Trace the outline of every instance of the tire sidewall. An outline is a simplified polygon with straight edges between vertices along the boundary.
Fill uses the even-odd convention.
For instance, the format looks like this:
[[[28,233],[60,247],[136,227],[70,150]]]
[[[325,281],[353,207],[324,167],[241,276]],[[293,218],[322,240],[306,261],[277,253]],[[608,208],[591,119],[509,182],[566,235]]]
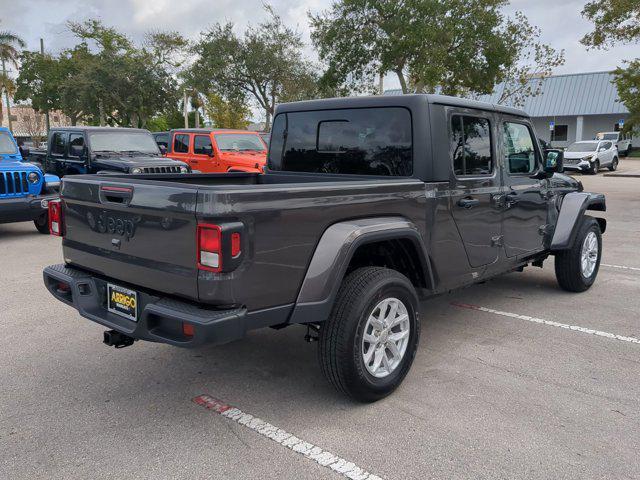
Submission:
[[[371,390],[384,394],[392,390],[404,379],[410,368],[416,353],[419,336],[420,328],[417,310],[417,299],[413,288],[408,279],[398,276],[383,278],[358,304],[357,310],[359,314],[355,317],[357,322],[348,343],[351,347],[353,374],[364,385],[366,389]],[[362,356],[362,340],[366,323],[374,308],[385,298],[398,298],[405,306],[409,316],[410,330],[409,341],[403,358],[400,365],[389,375],[383,378],[377,378],[370,374],[365,365]]]

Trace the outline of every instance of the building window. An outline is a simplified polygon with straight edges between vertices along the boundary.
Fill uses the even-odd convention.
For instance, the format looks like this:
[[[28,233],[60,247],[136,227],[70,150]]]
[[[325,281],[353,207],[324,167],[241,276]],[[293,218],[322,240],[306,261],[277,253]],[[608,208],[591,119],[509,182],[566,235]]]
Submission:
[[[555,125],[554,129],[552,132],[551,137],[551,141],[567,141],[568,137],[568,125]]]

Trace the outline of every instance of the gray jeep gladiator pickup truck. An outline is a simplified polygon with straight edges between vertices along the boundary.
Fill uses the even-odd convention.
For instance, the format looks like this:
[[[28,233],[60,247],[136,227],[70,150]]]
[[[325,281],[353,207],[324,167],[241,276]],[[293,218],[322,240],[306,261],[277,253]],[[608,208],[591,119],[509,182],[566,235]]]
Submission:
[[[253,329],[304,324],[319,342],[319,359],[324,374],[336,388],[360,401],[374,401],[392,392],[402,382],[414,359],[419,337],[418,300],[532,265],[539,266],[553,254],[558,282],[566,290],[581,292],[592,286],[598,271],[605,220],[586,215],[588,210],[605,211],[604,195],[584,192],[580,182],[562,174],[562,152],[542,152],[525,111],[439,95],[407,95],[396,97],[366,97],[297,102],[278,106],[273,125],[266,174],[245,173],[161,176],[74,176],[63,179],[60,203],[51,205],[51,221],[59,222],[65,263],[44,268],[44,283],[53,296],[77,309],[81,315],[108,328],[103,341],[119,348],[139,339],[186,347],[237,340]]]

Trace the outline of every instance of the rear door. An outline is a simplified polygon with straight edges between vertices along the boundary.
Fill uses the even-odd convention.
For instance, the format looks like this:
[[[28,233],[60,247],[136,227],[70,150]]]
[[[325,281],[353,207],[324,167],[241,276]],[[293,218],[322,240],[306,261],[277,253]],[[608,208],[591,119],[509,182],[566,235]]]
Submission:
[[[127,283],[197,300],[196,229],[196,219],[195,214],[197,190],[195,186],[173,184],[168,182],[142,181],[131,183],[123,179],[109,179],[102,176],[91,176],[65,182],[63,188],[65,235],[63,241],[65,261],[116,280],[121,279],[126,287]]]
[[[450,149],[452,165],[450,184],[453,216],[465,247],[469,263],[473,267],[480,267],[495,262],[498,257],[501,234],[501,212],[498,204],[501,191],[501,176],[499,164],[496,160],[495,122],[493,114],[486,112],[451,109],[449,115]]]
[[[169,157],[176,160],[182,161],[190,165],[194,169],[199,169],[192,165],[191,152],[190,154],[191,139],[188,133],[175,132],[173,136],[171,152],[168,156]]]
[[[543,249],[543,242],[547,219],[547,207],[550,196],[549,183],[547,179],[540,180],[531,178],[541,166],[541,154],[533,131],[529,123],[522,119],[503,117],[501,124],[502,154],[505,187],[503,231],[505,252],[508,257],[515,257],[532,253]]]

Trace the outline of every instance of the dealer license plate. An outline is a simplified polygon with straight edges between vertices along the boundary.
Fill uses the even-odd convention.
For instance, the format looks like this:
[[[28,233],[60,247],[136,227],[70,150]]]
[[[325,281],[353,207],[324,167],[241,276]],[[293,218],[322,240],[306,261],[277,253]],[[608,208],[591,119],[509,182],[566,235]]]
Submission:
[[[133,321],[137,321],[137,292],[112,284],[108,284],[107,293],[108,297],[107,301],[108,311],[119,315]]]

